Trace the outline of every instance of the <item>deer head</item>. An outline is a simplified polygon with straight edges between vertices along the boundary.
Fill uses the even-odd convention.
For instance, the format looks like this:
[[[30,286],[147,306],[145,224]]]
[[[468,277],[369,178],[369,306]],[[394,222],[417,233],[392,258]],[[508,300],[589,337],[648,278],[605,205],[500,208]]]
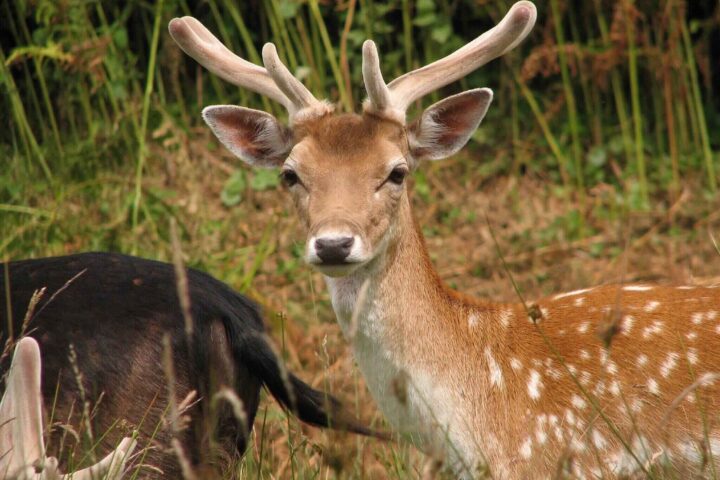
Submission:
[[[536,7],[528,0],[515,4],[498,25],[450,55],[422,68],[405,74],[386,85],[381,74],[376,46],[370,39],[363,46],[363,77],[368,96],[361,114],[336,114],[329,103],[317,100],[288,70],[280,61],[274,45],[266,43],[262,52],[264,69],[235,56],[201,24],[192,17],[173,19],[169,26],[170,33],[182,49],[210,71],[231,82],[267,96],[285,106],[289,113],[289,125],[284,125],[269,113],[236,106],[211,106],[203,109],[203,117],[220,141],[235,155],[252,166],[281,168],[282,180],[292,196],[308,233],[305,256],[308,263],[330,277],[346,275],[376,259],[391,242],[407,199],[406,175],[424,161],[444,159],[460,150],[480,124],[493,97],[489,88],[473,89],[447,98],[429,107],[414,122],[406,123],[406,111],[414,101],[464,76],[518,45],[532,28],[536,18]]]

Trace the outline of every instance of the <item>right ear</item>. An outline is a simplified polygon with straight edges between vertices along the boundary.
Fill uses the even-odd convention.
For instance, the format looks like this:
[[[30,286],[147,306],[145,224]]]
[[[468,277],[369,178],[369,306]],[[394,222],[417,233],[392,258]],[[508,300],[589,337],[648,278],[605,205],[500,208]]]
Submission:
[[[284,162],[292,147],[292,133],[290,129],[282,124],[273,116],[265,112],[231,105],[205,107],[202,113],[203,118],[222,144],[242,160],[253,166],[269,168],[278,167]]]

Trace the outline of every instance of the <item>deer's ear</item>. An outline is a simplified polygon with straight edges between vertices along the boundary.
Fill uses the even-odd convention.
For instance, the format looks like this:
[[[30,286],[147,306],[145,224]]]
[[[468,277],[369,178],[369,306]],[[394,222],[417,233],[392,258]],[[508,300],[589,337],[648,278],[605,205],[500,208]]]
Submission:
[[[250,165],[269,168],[280,166],[286,158],[292,147],[292,134],[290,129],[283,125],[273,116],[265,112],[236,106],[223,105],[206,107],[202,113],[203,118],[222,144],[226,147],[235,155]]]
[[[451,96],[436,103],[426,109],[418,120],[409,127],[409,142],[412,155],[417,161],[426,160],[439,160],[453,155],[463,147],[477,128],[485,115],[493,97],[492,89],[484,88],[471,90]]]

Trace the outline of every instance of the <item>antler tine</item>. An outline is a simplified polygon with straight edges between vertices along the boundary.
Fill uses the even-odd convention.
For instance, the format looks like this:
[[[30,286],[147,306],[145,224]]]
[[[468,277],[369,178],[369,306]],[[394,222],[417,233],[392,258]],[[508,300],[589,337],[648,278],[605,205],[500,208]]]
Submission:
[[[379,58],[376,45],[372,40],[367,40],[363,43],[362,52],[362,72],[365,85],[368,95],[369,102],[379,111],[383,111],[391,107],[391,94],[383,78],[380,66]]]
[[[282,66],[287,75],[272,75],[264,68],[247,61],[236,55],[227,48],[201,23],[193,17],[188,16],[171,20],[168,28],[173,39],[186,53],[207,69],[230,83],[247,88],[270,98],[284,105],[292,118],[301,110],[306,107],[321,103],[315,99],[309,91]],[[282,65],[279,59],[272,66],[280,70],[278,65]],[[286,77],[291,76],[294,84]],[[280,79],[281,83],[275,84]]]
[[[410,103],[427,94],[463,77],[518,45],[527,35],[534,25],[537,14],[535,5],[529,1],[516,2],[500,23],[471,42],[449,55],[426,66],[403,75],[394,80],[386,87],[389,92],[390,107],[380,108],[371,92],[382,91],[377,86],[377,76],[374,68],[368,68],[369,75],[362,69],[371,104],[365,108],[376,111],[384,111],[392,115],[404,115]],[[368,46],[368,61],[373,57]],[[366,54],[364,49],[364,60]]]
[[[262,50],[263,63],[267,72],[281,92],[294,104],[298,111],[308,108],[312,108],[313,110],[317,107],[324,110],[327,105],[322,102],[317,100],[314,96],[288,69],[279,58],[275,45],[271,43],[266,43]]]

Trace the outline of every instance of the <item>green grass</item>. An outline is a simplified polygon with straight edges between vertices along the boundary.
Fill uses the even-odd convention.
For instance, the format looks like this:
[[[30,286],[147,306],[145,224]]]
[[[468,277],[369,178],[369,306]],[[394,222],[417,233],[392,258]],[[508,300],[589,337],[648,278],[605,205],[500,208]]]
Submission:
[[[236,53],[258,64],[263,42],[274,41],[284,61],[318,97],[327,97],[346,111],[357,110],[364,95],[360,70],[362,41],[371,37],[378,45],[386,81],[462,46],[498,21],[512,2],[403,0],[332,2],[273,0],[255,2],[163,0],[154,3],[68,0],[60,10],[55,0],[0,0],[4,28],[0,44],[0,107],[5,113],[0,139],[0,260],[92,250],[121,251],[164,260],[172,259],[170,219],[175,219],[188,264],[207,270],[265,305],[275,337],[285,336],[288,362],[315,380],[354,400],[364,418],[380,423],[361,380],[336,373],[349,369],[344,341],[338,338],[325,288],[301,261],[298,223],[279,191],[275,172],[252,172],[237,166],[209,134],[198,116],[203,106],[219,103],[239,104],[285,116],[280,106],[214,78],[181,52],[167,35],[166,24],[173,16],[195,15]],[[642,3],[642,17],[634,14],[633,2],[568,2],[538,2],[538,27],[516,51],[422,101],[422,106],[465,88],[488,86],[497,92],[489,114],[465,153],[443,164],[426,165],[414,178],[419,215],[443,277],[468,292],[512,299],[511,287],[498,283],[494,273],[503,270],[493,251],[477,239],[487,211],[509,268],[518,273],[522,290],[539,294],[562,288],[608,280],[600,274],[632,256],[630,270],[640,275],[670,275],[652,260],[671,252],[679,265],[694,264],[694,274],[710,275],[712,264],[705,232],[718,226],[716,187],[720,142],[720,95],[713,90],[711,30],[719,28],[710,10],[687,19],[683,1],[651,0]],[[385,444],[302,430],[275,407],[259,411],[254,441],[238,468],[247,478],[373,477],[419,477],[423,459],[406,444]],[[557,266],[556,256],[568,251],[585,253],[570,262],[571,275]],[[543,202],[542,215],[527,206],[532,199]],[[453,244],[456,255],[437,254]]]

